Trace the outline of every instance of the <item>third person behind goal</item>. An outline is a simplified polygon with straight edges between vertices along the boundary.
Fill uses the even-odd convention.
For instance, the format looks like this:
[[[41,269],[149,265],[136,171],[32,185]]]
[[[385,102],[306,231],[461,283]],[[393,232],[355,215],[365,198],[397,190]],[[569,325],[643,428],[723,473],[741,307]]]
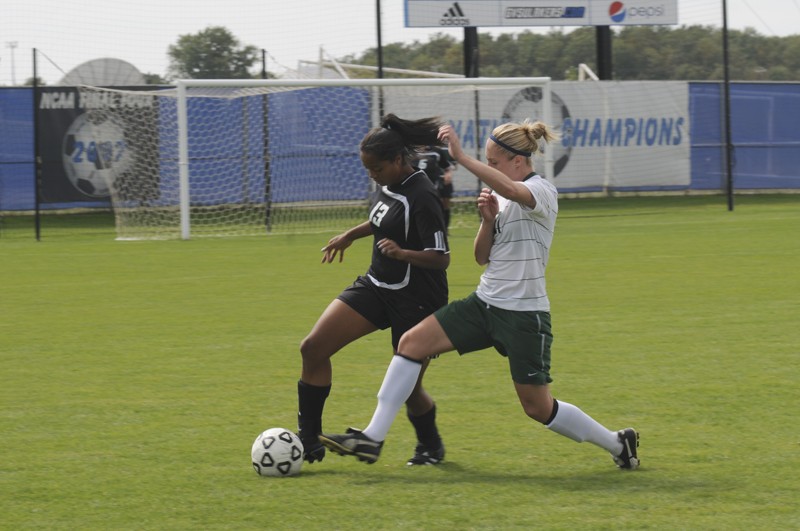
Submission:
[[[446,228],[449,229],[450,219],[450,203],[453,192],[452,176],[456,166],[455,162],[450,155],[447,149],[436,146],[426,146],[424,149],[418,152],[412,165],[425,172],[436,188],[440,198],[444,214]]]

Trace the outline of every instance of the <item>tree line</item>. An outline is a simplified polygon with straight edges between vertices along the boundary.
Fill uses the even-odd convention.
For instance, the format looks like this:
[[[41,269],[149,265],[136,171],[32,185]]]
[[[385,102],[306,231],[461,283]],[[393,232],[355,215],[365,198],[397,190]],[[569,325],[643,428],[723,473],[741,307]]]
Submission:
[[[676,28],[661,26],[629,26],[612,33],[612,77],[616,80],[721,80],[723,76],[723,46],[721,30],[715,27],[695,25]],[[479,33],[479,74],[484,77],[533,77],[548,76],[555,80],[575,80],[578,76],[578,64],[584,63],[597,72],[596,28],[584,27],[568,32],[556,30],[541,34],[525,31],[514,34],[501,34],[495,37],[488,33]],[[800,81],[800,35],[769,37],[761,35],[752,29],[728,31],[730,78],[735,80]],[[452,36],[437,34],[426,43],[393,43],[383,47],[383,65],[389,67],[459,74],[464,72],[463,43]],[[377,65],[377,46],[359,55],[342,58],[342,62],[367,65]]]
[[[723,57],[721,29],[711,26],[694,25],[675,28],[664,26],[627,26],[612,32],[612,78],[616,80],[721,80],[723,76]],[[544,34],[527,31],[500,34],[478,33],[479,73],[482,77],[549,77],[555,80],[574,80],[578,78],[578,65],[584,63],[597,72],[596,30],[592,27],[581,27],[568,32],[558,28]],[[178,78],[211,79],[242,79],[262,77],[260,51],[256,46],[242,44],[226,27],[211,26],[195,34],[182,35],[168,48],[169,70],[164,75],[144,73],[147,84],[164,84]],[[800,34],[784,37],[763,36],[752,29],[728,31],[730,79],[744,81],[800,81]],[[463,42],[453,36],[440,33],[430,37],[428,42],[393,43],[382,46],[384,67],[458,74],[464,73]],[[377,66],[377,46],[360,53],[337,58],[340,63]],[[375,72],[361,70],[352,72],[352,77],[376,77]]]

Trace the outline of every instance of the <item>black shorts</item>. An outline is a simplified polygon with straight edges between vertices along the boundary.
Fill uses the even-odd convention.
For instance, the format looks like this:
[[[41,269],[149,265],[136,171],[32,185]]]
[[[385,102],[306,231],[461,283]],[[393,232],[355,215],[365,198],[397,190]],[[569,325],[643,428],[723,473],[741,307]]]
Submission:
[[[392,333],[392,344],[396,351],[401,335],[439,308],[447,304],[447,296],[431,297],[427,301],[411,298],[405,290],[392,290],[375,286],[366,276],[359,276],[352,285],[345,289],[337,298],[348,305],[381,330],[391,327]]]

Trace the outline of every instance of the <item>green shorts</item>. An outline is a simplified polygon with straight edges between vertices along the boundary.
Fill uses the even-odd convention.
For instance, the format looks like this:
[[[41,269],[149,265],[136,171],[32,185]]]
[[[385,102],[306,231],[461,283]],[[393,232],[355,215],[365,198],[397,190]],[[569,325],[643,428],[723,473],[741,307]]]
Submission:
[[[552,382],[550,375],[551,347],[553,339],[551,328],[551,318],[549,312],[526,312],[506,310],[490,306],[478,298],[475,292],[464,299],[454,301],[436,311],[435,316],[459,354],[464,354],[492,347],[508,359],[513,382],[524,384],[544,385]]]

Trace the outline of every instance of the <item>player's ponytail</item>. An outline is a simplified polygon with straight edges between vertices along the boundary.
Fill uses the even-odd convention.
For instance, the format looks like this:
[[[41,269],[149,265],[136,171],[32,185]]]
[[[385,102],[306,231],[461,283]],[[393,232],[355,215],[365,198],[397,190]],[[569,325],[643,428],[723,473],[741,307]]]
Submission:
[[[360,147],[362,151],[370,153],[382,160],[394,160],[399,155],[406,160],[410,160],[416,151],[423,147],[433,145],[443,146],[438,137],[438,131],[443,122],[438,117],[432,117],[415,120],[404,120],[391,113],[384,116],[380,122],[380,126],[369,131],[361,142]]]
[[[500,147],[508,152],[509,158],[519,155],[530,157],[543,149],[543,142],[551,143],[559,138],[547,124],[539,121],[533,122],[526,118],[522,123],[509,123],[501,124],[493,130],[490,138]]]

